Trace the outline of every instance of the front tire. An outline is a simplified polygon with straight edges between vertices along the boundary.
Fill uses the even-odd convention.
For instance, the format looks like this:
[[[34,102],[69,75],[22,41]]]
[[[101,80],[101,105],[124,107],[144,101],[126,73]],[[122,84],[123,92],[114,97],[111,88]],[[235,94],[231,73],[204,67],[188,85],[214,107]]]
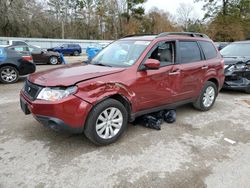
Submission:
[[[85,136],[91,140],[91,141],[97,145],[107,145],[112,143],[116,141],[122,134],[126,128],[127,127],[128,119],[128,113],[126,109],[123,104],[116,100],[112,99],[107,99],[104,101],[99,103],[95,106],[93,108],[89,114],[85,125],[84,132]]]
[[[197,109],[202,111],[206,111],[210,110],[213,106],[215,102],[217,95],[218,91],[217,87],[213,82],[209,81],[207,81],[202,89],[198,99],[193,103],[193,106]]]
[[[9,84],[14,83],[19,79],[19,74],[18,70],[15,67],[11,66],[5,66],[1,68],[0,71],[0,82],[1,82],[5,84]]]

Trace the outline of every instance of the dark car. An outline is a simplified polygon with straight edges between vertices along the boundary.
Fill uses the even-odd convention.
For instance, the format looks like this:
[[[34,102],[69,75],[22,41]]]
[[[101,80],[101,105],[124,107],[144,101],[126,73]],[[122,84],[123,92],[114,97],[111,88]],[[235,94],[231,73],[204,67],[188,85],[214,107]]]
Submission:
[[[248,93],[250,93],[250,41],[242,41],[240,42],[236,42],[232,43],[220,51],[225,61],[225,82],[223,88],[228,89],[239,90],[244,91]]]
[[[171,109],[179,105],[191,103],[199,110],[204,111],[211,109],[224,82],[224,62],[220,54],[214,45],[212,40],[205,35],[194,33],[163,33],[158,35],[126,37],[111,44],[98,53],[89,63],[80,63],[67,66],[30,75],[27,80],[23,89],[20,93],[21,108],[26,115],[32,113],[37,120],[46,126],[56,130],[66,130],[75,133],[79,133],[84,132],[87,137],[96,144],[109,144],[115,141],[119,138],[126,128],[128,121],[134,121],[136,117],[146,114],[164,109]]]
[[[58,47],[50,48],[46,50],[51,51],[52,51],[64,54],[65,55],[72,55],[77,56],[81,54],[82,52],[81,46],[78,44],[63,44],[62,46]]]
[[[22,54],[9,49],[7,48],[9,47],[0,47],[0,82],[7,84],[16,82],[18,80],[19,76],[30,74],[34,72],[35,72],[36,68],[35,64],[34,64],[31,56],[27,54],[27,55]]]
[[[23,45],[20,45],[16,46],[9,46],[9,49],[22,53],[31,53],[33,60],[35,64],[50,64],[54,65],[59,64],[62,62],[60,56],[61,55],[57,52],[49,51],[42,50],[42,49],[35,46],[30,45],[26,45],[22,46]]]

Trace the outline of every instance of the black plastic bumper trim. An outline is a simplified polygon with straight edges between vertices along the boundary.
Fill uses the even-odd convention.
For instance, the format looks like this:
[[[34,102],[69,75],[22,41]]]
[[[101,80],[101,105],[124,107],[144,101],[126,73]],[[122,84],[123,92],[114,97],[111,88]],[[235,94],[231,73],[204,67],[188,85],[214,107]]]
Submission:
[[[79,128],[73,128],[65,123],[63,120],[53,117],[37,115],[34,115],[35,119],[46,127],[47,127],[54,130],[54,131],[61,132],[67,132],[75,134],[79,134],[83,132],[83,127]]]

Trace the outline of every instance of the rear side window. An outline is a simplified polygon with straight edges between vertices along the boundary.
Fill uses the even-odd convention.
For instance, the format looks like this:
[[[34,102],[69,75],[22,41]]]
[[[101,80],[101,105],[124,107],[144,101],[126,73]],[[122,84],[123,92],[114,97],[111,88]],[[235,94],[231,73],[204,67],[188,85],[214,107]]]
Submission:
[[[13,47],[9,49],[19,52],[22,52],[29,51],[27,47]]]
[[[211,42],[203,41],[201,41],[199,42],[201,46],[204,53],[206,59],[212,59],[217,57],[217,51],[214,46]]]
[[[181,63],[190,63],[200,61],[202,60],[200,49],[197,43],[196,42],[188,41],[180,41],[179,44],[180,49]]]

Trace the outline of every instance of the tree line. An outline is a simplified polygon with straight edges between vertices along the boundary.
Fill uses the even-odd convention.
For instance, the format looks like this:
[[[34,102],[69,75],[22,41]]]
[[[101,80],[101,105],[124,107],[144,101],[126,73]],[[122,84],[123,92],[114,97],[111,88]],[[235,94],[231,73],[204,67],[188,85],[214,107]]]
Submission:
[[[201,1],[205,3],[203,8],[206,12],[204,19],[197,19],[193,14],[193,6],[186,4],[180,4],[178,9],[176,15],[172,15],[166,11],[160,10],[154,7],[146,13],[143,5],[147,0],[43,0],[0,0],[0,36],[23,37],[54,38],[95,39],[117,39],[126,35],[133,34],[155,34],[168,31],[183,31],[200,32],[205,33],[213,39],[217,41],[230,41],[250,39],[250,0],[194,0],[194,3]]]

